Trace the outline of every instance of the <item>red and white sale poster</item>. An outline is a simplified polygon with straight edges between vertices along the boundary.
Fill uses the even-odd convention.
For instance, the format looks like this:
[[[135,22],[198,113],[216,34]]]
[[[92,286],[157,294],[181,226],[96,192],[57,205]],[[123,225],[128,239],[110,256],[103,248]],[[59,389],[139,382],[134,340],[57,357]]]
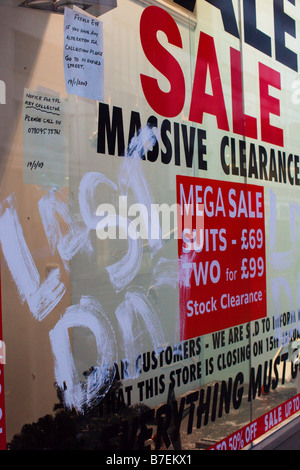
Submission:
[[[267,313],[266,296],[265,228],[264,191],[260,186],[198,178],[178,175],[176,183],[177,189],[178,223],[179,289],[180,317],[180,327],[181,341],[265,317]]]

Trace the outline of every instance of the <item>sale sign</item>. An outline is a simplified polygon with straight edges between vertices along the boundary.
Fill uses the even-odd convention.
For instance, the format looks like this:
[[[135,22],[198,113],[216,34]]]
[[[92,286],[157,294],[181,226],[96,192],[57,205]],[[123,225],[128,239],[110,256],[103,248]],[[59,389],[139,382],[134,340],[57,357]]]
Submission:
[[[209,333],[265,317],[267,313],[266,298],[265,224],[264,205],[264,193],[262,187],[231,182],[226,182],[178,175],[177,183],[178,226],[182,236],[178,236],[180,320],[182,340]]]

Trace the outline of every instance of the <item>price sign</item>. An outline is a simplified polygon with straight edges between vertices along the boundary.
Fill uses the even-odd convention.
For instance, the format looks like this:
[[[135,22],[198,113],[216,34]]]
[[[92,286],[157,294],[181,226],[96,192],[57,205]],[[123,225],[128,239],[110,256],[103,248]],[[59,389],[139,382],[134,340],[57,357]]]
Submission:
[[[266,281],[264,194],[262,187],[237,183],[182,176],[177,177],[177,195],[179,235],[178,240],[181,339],[187,339],[261,318],[266,317]]]

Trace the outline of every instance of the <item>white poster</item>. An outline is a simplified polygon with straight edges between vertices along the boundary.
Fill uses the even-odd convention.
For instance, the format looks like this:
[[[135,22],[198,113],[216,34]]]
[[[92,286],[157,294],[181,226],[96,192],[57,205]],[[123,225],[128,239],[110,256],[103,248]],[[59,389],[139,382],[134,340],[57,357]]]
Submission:
[[[67,140],[65,122],[65,101],[61,97],[33,90],[24,89],[23,114],[23,176],[25,184],[36,184],[48,186],[55,185],[62,186],[66,186],[67,166]]]
[[[104,91],[104,68],[103,45],[103,24],[97,19],[91,16],[86,15],[76,10],[65,8],[64,19],[64,65],[66,89],[68,93],[100,101],[103,101]]]

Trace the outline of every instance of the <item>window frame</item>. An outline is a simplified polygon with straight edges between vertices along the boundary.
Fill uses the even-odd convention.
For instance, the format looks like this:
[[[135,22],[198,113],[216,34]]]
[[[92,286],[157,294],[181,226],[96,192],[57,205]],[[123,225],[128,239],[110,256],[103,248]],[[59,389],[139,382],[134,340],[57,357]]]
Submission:
[[[192,29],[195,30],[197,25],[197,2],[195,7],[194,12],[190,12],[183,7],[178,4],[174,3],[173,0],[133,0],[145,6],[155,5],[156,6],[163,7],[175,20]]]

